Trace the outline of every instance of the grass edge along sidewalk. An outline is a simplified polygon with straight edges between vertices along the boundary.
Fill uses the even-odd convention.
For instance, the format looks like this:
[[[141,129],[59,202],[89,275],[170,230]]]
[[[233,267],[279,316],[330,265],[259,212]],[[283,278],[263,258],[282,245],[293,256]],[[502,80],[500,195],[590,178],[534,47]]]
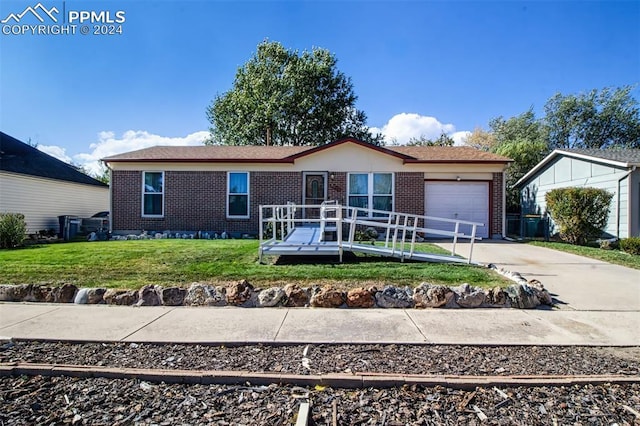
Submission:
[[[70,283],[80,287],[100,287],[137,289],[149,284],[186,286],[193,282],[229,282],[245,278],[256,286],[264,286],[291,283],[302,285],[332,284],[346,289],[366,285],[382,286],[386,284],[417,286],[423,282],[455,286],[464,283],[482,287],[506,286],[511,283],[494,272],[481,266],[414,262],[406,262],[369,255],[354,255],[341,264],[335,259],[320,259],[302,258],[292,262],[284,262],[269,258],[267,264],[258,264],[258,240],[140,240],[136,241],[82,242],[42,245],[13,250],[0,250],[0,284],[13,284]],[[428,244],[428,251],[447,253],[438,247]]]

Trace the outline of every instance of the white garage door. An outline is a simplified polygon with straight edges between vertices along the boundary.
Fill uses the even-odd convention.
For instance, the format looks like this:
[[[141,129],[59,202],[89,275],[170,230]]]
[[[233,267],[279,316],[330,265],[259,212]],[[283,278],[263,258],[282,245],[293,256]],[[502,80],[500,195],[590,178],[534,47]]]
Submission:
[[[486,225],[482,227],[478,227],[476,235],[488,239],[489,211],[489,182],[425,182],[425,215],[428,216],[479,222]],[[425,223],[427,228],[454,231],[455,224],[429,220]],[[459,230],[467,234],[471,234],[471,226],[461,224]]]

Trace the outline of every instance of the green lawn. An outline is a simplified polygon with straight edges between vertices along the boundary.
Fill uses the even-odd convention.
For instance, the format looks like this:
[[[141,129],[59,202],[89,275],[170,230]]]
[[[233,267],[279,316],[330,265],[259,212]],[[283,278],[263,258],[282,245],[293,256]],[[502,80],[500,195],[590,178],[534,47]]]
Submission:
[[[258,264],[258,240],[143,240],[137,241],[84,242],[43,245],[14,250],[0,250],[0,284],[47,283],[72,283],[78,286],[121,288],[139,288],[148,284],[173,285],[187,285],[195,281],[224,282],[246,279],[257,286],[291,283],[303,285],[332,283],[346,288],[360,285],[377,284],[416,285],[422,282],[456,285],[466,282],[474,285],[486,287],[507,284],[503,278],[489,270],[478,266],[401,262],[373,256],[351,256],[341,264],[335,260],[320,262],[312,257],[305,257],[294,262],[274,262],[275,258],[266,258],[267,264]],[[430,251],[444,253],[440,248],[428,245]]]
[[[553,242],[531,241],[529,244],[558,250],[608,262],[611,263],[637,269],[640,269],[640,256],[629,254],[620,250],[604,250],[599,248],[584,246],[579,246],[558,242]]]

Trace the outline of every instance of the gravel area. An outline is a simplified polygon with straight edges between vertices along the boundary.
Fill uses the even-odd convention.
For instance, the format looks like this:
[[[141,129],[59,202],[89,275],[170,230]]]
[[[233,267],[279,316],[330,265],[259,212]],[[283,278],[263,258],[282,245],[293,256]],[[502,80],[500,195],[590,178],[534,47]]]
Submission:
[[[233,346],[182,345],[164,345],[129,343],[50,343],[17,341],[0,344],[0,362],[54,363],[139,368],[217,370],[243,370],[255,372],[277,372],[297,374],[318,374],[340,372],[368,372],[418,374],[500,375],[581,374],[613,374],[640,375],[640,347],[624,348],[527,346],[488,347],[449,345],[308,345],[305,366],[301,363],[306,345],[273,346],[267,345]]]
[[[135,380],[84,379],[36,376],[32,377],[0,378],[0,425],[50,425],[54,424],[119,425],[153,424],[158,425],[291,425],[295,423],[301,396],[308,395],[312,405],[310,425],[446,425],[465,424],[526,425],[561,424],[584,425],[631,425],[638,420],[632,410],[640,410],[640,384],[620,385],[486,389],[479,388],[470,392],[438,387],[405,386],[400,388],[351,390],[324,388],[307,389],[287,386],[221,386],[152,384]]]

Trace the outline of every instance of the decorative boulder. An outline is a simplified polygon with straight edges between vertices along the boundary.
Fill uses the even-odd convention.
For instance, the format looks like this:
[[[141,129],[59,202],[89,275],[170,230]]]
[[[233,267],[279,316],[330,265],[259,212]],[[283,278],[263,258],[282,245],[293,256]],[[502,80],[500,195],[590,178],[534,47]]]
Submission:
[[[161,303],[160,298],[158,294],[161,289],[159,286],[152,285],[148,285],[141,288],[138,292],[138,300],[136,304],[138,306],[159,306]]]
[[[364,289],[366,288],[356,288],[348,291],[346,297],[346,303],[348,307],[353,308],[370,308],[375,306],[375,297],[376,289],[374,288]]]
[[[411,289],[407,287],[403,288],[393,287],[395,286],[385,286],[383,290],[376,293],[375,297],[377,305],[382,308],[409,308],[413,306],[413,293]]]
[[[103,298],[103,297],[107,290],[106,288],[92,288],[87,290],[87,303],[90,304],[104,304],[105,302]]]
[[[117,290],[113,289],[108,289],[103,296],[104,301],[108,304],[115,305],[124,305],[124,306],[137,304],[138,300],[138,291]]]
[[[53,303],[73,303],[75,295],[78,290],[76,286],[72,284],[64,284],[63,286],[57,287],[52,288],[47,298],[46,302]]]
[[[533,288],[525,284],[514,284],[509,286],[505,289],[512,307],[516,307],[522,309],[532,309],[537,307],[540,303],[540,302]]]
[[[432,285],[428,283],[423,283],[414,289],[413,296],[414,303],[416,308],[433,308],[444,307],[454,301],[454,292],[448,287],[440,285]]]
[[[284,291],[287,299],[285,306],[290,307],[303,307],[308,305],[310,300],[308,292],[297,285],[293,284],[288,284],[284,287]]]
[[[240,306],[251,300],[253,293],[254,288],[247,280],[243,280],[230,285],[227,289],[226,294],[227,302],[232,305]]]
[[[257,307],[272,307],[277,305],[281,303],[286,297],[285,292],[281,287],[273,287],[260,291],[257,296]]]
[[[0,285],[0,301],[8,302],[12,302],[17,301],[16,298],[16,288],[20,286],[8,285]]]
[[[460,307],[465,308],[475,308],[481,306],[485,301],[485,294],[483,290],[477,287],[473,287],[466,283],[465,283],[457,287],[452,288],[456,296],[456,302]]]
[[[27,293],[22,299],[22,301],[29,302],[46,302],[49,297],[50,299],[51,288],[43,286],[35,285],[27,285]]]
[[[326,286],[314,289],[313,295],[311,297],[310,304],[312,307],[329,308],[336,308],[342,305],[345,301],[345,297],[344,292],[340,291],[331,286]]]
[[[169,287],[167,288],[163,288],[159,290],[160,301],[162,305],[169,306],[181,306],[183,303],[188,290],[178,287]]]
[[[88,293],[90,289],[86,288],[82,288],[77,291],[77,292],[74,299],[74,303],[77,304],[87,304],[88,302]]]
[[[215,287],[207,284],[193,283],[187,291],[184,300],[184,305],[197,306],[226,306],[226,289],[222,287]]]
[[[540,303],[551,306],[553,305],[553,300],[551,296],[540,281],[535,279],[533,279],[528,282],[528,286],[532,288],[540,302]]]
[[[501,287],[497,286],[485,292],[485,304],[492,307],[510,307],[509,299],[507,294]]]

